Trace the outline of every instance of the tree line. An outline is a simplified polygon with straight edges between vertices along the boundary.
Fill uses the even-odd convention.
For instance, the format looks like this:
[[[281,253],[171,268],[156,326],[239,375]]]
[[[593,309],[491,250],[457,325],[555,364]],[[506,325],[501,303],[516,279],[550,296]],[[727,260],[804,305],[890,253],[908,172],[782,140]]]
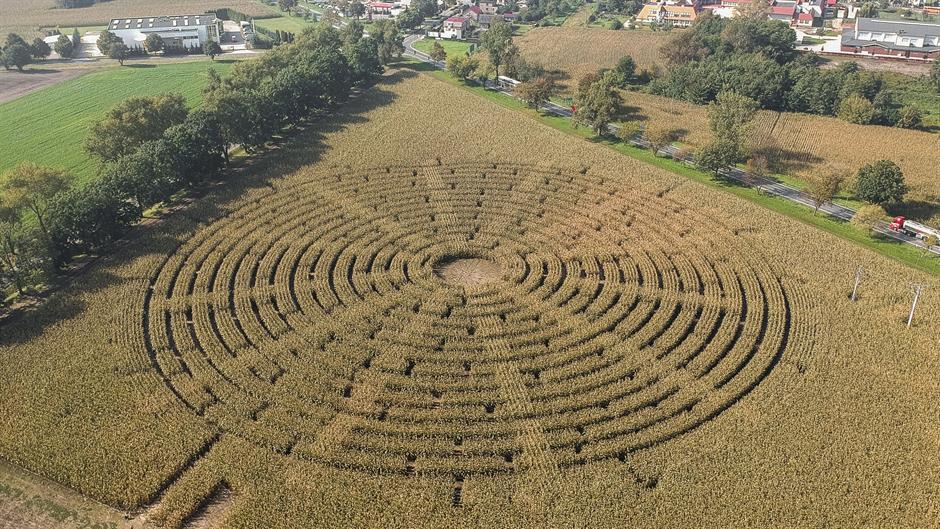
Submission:
[[[180,94],[131,98],[118,105],[90,129],[85,150],[101,162],[100,178],[82,187],[72,186],[74,178],[65,171],[25,162],[0,177],[0,286],[23,292],[61,270],[75,255],[96,252],[123,235],[149,208],[166,201],[179,192],[224,179],[230,149],[237,144],[250,153],[258,151],[281,131],[315,117],[322,117],[347,100],[352,89],[372,84],[383,70],[383,65],[399,57],[402,50],[400,37],[388,28],[376,36],[364,37],[361,25],[351,24],[341,31],[324,24],[308,28],[291,44],[285,44],[258,58],[238,63],[224,79],[210,68],[210,81],[204,91],[204,104],[191,111]]]
[[[761,108],[774,110],[837,116],[849,122],[915,128],[921,126],[922,114],[917,106],[902,105],[895,101],[881,73],[861,71],[855,62],[846,62],[833,69],[820,69],[821,58],[814,54],[798,55],[795,49],[795,32],[784,23],[768,19],[759,2],[748,13],[732,19],[719,18],[706,12],[700,15],[690,29],[675,34],[662,46],[661,51],[669,66],[668,72],[650,83],[649,92],[702,105],[715,101],[719,93],[729,88],[756,101]]]

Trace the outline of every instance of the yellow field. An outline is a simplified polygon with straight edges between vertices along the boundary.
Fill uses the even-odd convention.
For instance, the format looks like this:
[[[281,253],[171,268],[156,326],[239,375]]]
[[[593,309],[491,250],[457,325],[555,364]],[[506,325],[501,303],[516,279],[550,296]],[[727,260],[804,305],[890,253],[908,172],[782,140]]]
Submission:
[[[550,69],[557,69],[566,72],[571,79],[565,83],[569,86],[574,86],[579,78],[602,68],[611,68],[626,54],[631,55],[641,69],[662,65],[662,58],[658,49],[670,35],[665,32],[654,32],[642,30],[626,30],[614,31],[605,29],[581,27],[547,27],[533,29],[524,35],[515,39],[525,58],[539,63]]]
[[[36,34],[40,28],[71,28],[75,26],[105,25],[113,18],[135,16],[177,14],[199,14],[211,9],[229,7],[253,16],[260,16],[274,14],[272,10],[256,0],[114,0],[98,3],[90,7],[73,9],[56,9],[54,0],[0,0],[0,35],[5,35],[11,31],[18,31],[26,35]]]
[[[937,170],[940,163],[940,135],[921,131],[878,126],[868,126],[851,124],[836,118],[788,113],[765,115],[755,130],[755,141],[757,145],[775,145],[786,153],[785,159],[797,170],[811,171],[823,169],[830,169],[854,173],[863,165],[881,159],[891,159],[900,166],[911,189],[909,199],[934,202],[940,210],[940,175]],[[936,217],[940,220],[939,210]]]
[[[786,173],[798,176],[824,171],[835,170],[853,175],[864,165],[880,159],[891,159],[901,167],[911,191],[907,198],[910,202],[925,202],[929,204],[916,209],[927,220],[940,224],[940,179],[937,168],[940,158],[940,136],[926,132],[888,127],[856,125],[835,118],[802,114],[761,111],[758,116],[751,139],[752,145],[758,148],[774,147],[779,153],[781,167]],[[634,92],[623,95],[630,114],[626,118],[649,122],[672,123],[683,133],[680,141],[694,148],[703,145],[710,140],[706,108],[672,99]]]
[[[789,218],[565,134],[430,77],[402,70],[352,104],[335,121],[313,127],[169,221],[139,230],[136,239],[30,317],[0,333],[0,456],[111,504],[147,508],[149,520],[176,528],[207,499],[230,490],[232,497],[213,513],[220,527],[511,528],[552,527],[820,527],[930,527],[936,523],[936,450],[940,356],[936,344],[940,297],[924,297],[914,328],[904,328],[911,279],[940,292],[940,282]],[[858,303],[847,299],[857,264],[867,268]],[[441,273],[457,262],[466,274]]]

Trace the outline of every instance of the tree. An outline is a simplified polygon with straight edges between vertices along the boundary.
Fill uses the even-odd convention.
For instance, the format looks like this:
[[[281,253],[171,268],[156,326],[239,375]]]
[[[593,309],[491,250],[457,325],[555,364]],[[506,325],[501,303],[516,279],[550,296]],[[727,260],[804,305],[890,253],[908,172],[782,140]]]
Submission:
[[[853,216],[851,220],[853,225],[870,230],[880,221],[882,221],[888,216],[884,209],[880,206],[872,204],[868,204],[859,208]]]
[[[170,163],[175,172],[177,181],[185,185],[191,186],[220,178],[226,165],[227,155],[221,122],[217,113],[210,110],[200,109],[190,114],[183,123],[170,127],[163,136],[168,145],[167,151],[172,153]]]
[[[619,84],[621,88],[625,87],[634,77],[636,72],[636,64],[632,57],[628,55],[624,55],[618,62],[613,71],[618,75],[619,80]]]
[[[204,54],[210,57],[213,62],[215,57],[223,53],[223,51],[219,43],[212,40],[208,40],[204,45]]]
[[[146,38],[144,42],[144,46],[145,50],[149,53],[157,53],[163,51],[165,48],[165,44],[163,38],[157,33],[150,33]]]
[[[71,38],[73,47],[76,53],[81,47],[82,43],[80,34],[77,28],[74,28]]]
[[[278,0],[278,4],[281,9],[285,11],[289,11],[297,5],[297,0]]]
[[[758,108],[758,103],[750,98],[731,91],[722,91],[708,107],[709,126],[717,139],[736,145],[740,153]]]
[[[397,25],[391,20],[379,20],[374,23],[370,36],[375,40],[379,58],[381,64],[388,64],[400,58],[402,53],[404,52],[403,37],[400,33]]]
[[[32,56],[30,48],[24,40],[16,34],[8,34],[8,36],[0,54],[5,70],[14,67],[21,72],[24,67],[32,62]]]
[[[470,78],[474,73],[479,65],[479,61],[475,57],[464,55],[456,55],[448,58],[447,61],[447,69],[456,78],[465,80]]]
[[[931,253],[930,249],[935,246],[940,246],[940,239],[935,235],[929,235],[923,239],[924,247],[924,256],[929,256]]]
[[[908,189],[904,181],[903,171],[892,161],[888,160],[881,160],[863,167],[858,171],[856,190],[856,195],[860,199],[873,204],[882,205],[893,202],[900,202]]]
[[[64,34],[60,34],[54,46],[54,51],[62,58],[70,58],[75,54],[75,49],[71,39]]]
[[[642,127],[637,121],[628,121],[619,125],[618,130],[618,138],[625,143],[630,143],[642,133]]]
[[[181,184],[172,164],[173,156],[170,143],[164,139],[144,143],[136,152],[122,157],[107,167],[102,180],[129,200],[135,203],[139,210],[142,211],[153,205],[168,199]]]
[[[576,109],[574,117],[575,124],[589,126],[595,134],[601,135],[607,133],[609,124],[621,110],[622,102],[617,82],[617,76],[610,71],[583,89],[579,86]]]
[[[435,41],[432,47],[431,51],[429,55],[431,59],[437,62],[442,62],[446,61],[447,56],[446,52],[443,47],[439,42]]]
[[[647,126],[644,135],[649,144],[649,148],[654,155],[658,155],[658,152],[675,141],[676,130],[668,124],[659,122],[653,122]]]
[[[721,171],[733,166],[738,160],[740,155],[738,145],[733,142],[726,139],[718,139],[699,149],[696,153],[694,159],[695,163],[700,167],[719,176]]]
[[[23,162],[12,170],[5,174],[0,182],[0,190],[3,194],[6,204],[17,209],[29,211],[34,217],[44,235],[48,235],[47,214],[50,204],[54,197],[68,189],[71,177],[62,171],[43,166],[30,162]]]
[[[374,39],[367,37],[348,44],[344,45],[344,54],[349,65],[354,82],[361,83],[368,83],[374,80],[384,69],[379,61],[377,45]]]
[[[837,116],[841,119],[850,123],[859,124],[870,124],[873,120],[875,116],[875,107],[869,100],[860,95],[851,95],[840,102],[837,112]]]
[[[102,181],[95,181],[81,188],[75,188],[57,195],[49,206],[49,235],[56,251],[55,258],[58,264],[62,264],[75,254],[90,252],[119,238],[133,222],[139,219],[139,213],[136,206],[126,201],[122,195]]]
[[[48,44],[44,40],[36,37],[30,47],[30,51],[32,58],[37,59],[44,59],[48,57],[52,52],[52,50]]]
[[[159,140],[167,129],[184,121],[188,113],[186,102],[181,94],[167,94],[162,96],[129,98],[108,111],[103,119],[93,125],[86,140],[86,150],[104,161],[113,161],[135,151],[143,142]]]
[[[767,18],[771,14],[772,10],[770,4],[767,0],[752,0],[751,4],[747,4],[738,9],[738,16],[747,17],[762,20]]]
[[[349,7],[349,14],[356,19],[358,19],[364,15],[366,11],[365,5],[357,0],[351,3]]]
[[[745,180],[748,185],[757,186],[760,192],[760,183],[770,170],[769,168],[770,164],[766,156],[759,154],[755,154],[746,161],[745,172],[746,170]]]
[[[877,4],[871,2],[867,2],[862,5],[858,12],[857,16],[861,18],[877,18],[879,13],[879,8]]]
[[[824,205],[830,203],[838,194],[846,178],[843,174],[833,171],[829,171],[821,174],[811,176],[808,180],[808,184],[806,191],[814,203],[814,215]]]
[[[16,208],[4,203],[0,196],[0,273],[4,279],[12,281],[18,293],[23,293],[26,285],[24,272],[20,263],[20,237],[22,224],[19,212]]]
[[[528,107],[537,109],[549,101],[551,97],[556,91],[556,87],[553,79],[546,77],[539,77],[530,81],[523,82],[516,86],[514,91],[516,96],[521,100],[527,103]]]
[[[101,54],[105,56],[109,56],[109,51],[111,46],[119,42],[123,44],[123,40],[107,30],[105,30],[100,33],[96,43],[96,45]]]
[[[115,42],[110,45],[108,49],[108,57],[114,60],[117,60],[122,67],[124,65],[124,61],[128,58],[130,51],[128,47],[122,42]]]
[[[623,25],[621,21],[619,19],[615,19],[609,24],[609,29],[614,30],[619,30],[623,29]]]
[[[503,62],[505,54],[511,43],[512,39],[512,26],[501,17],[498,16],[494,18],[490,28],[483,33],[480,38],[480,47],[487,52],[490,64],[494,67],[496,76],[499,76],[499,67]]]
[[[411,29],[415,28],[421,24],[423,20],[423,18],[416,8],[408,7],[400,13],[396,19],[396,23],[402,28],[407,29]]]
[[[896,127],[914,129],[920,127],[922,123],[922,113],[920,108],[910,105],[901,108],[898,114],[895,124]]]
[[[940,60],[934,60],[930,69],[928,76],[928,80],[929,84],[933,87],[934,91],[940,93]]]

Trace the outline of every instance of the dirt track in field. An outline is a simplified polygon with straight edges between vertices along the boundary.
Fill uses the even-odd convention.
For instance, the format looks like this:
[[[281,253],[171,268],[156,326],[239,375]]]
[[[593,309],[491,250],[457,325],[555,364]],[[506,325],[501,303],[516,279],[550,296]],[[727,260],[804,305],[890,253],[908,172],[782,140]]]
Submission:
[[[71,68],[65,70],[41,66],[28,68],[23,72],[0,70],[0,103],[10,101],[38,90],[81,75],[91,70],[87,69]]]

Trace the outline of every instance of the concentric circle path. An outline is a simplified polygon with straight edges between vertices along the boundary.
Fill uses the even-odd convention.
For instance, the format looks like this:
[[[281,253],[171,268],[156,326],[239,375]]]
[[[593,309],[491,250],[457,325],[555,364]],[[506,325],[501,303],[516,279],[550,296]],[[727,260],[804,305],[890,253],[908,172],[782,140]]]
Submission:
[[[169,390],[190,410],[221,430],[285,455],[371,473],[471,474],[557,468],[627,455],[677,437],[716,417],[756,387],[801,336],[799,315],[791,308],[790,293],[760,254],[723,225],[664,197],[631,190],[615,177],[520,165],[479,164],[454,166],[393,167],[337,174],[282,188],[268,198],[253,202],[199,231],[154,271],[141,329],[152,360]]]

